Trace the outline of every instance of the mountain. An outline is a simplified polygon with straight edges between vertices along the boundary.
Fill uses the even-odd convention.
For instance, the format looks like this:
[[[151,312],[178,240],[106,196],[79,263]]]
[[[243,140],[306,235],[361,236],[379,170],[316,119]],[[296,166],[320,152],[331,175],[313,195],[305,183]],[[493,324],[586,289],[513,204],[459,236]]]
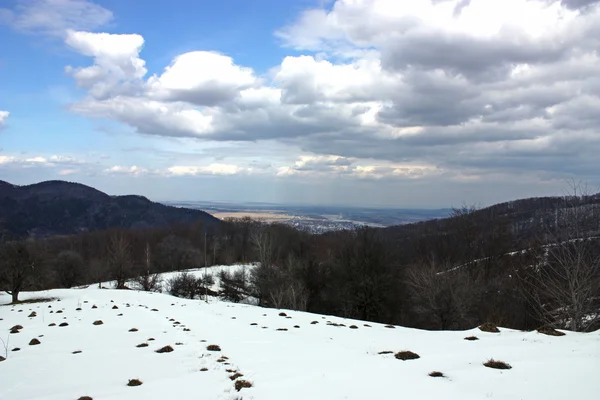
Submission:
[[[91,187],[77,183],[61,181],[49,181],[23,186],[14,185],[0,180],[0,233],[6,233],[17,236],[31,236],[40,237],[69,234],[113,228],[137,228],[165,226],[176,223],[200,222],[207,225],[214,225],[220,223],[218,219],[202,211],[168,206],[153,202],[142,196],[129,195],[125,196],[111,196]]]

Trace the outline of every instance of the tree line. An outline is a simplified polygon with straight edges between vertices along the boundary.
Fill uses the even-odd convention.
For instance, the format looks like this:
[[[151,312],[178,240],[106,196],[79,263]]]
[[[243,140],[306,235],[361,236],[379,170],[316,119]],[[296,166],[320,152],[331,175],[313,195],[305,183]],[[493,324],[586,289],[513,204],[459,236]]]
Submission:
[[[152,229],[117,229],[32,241],[4,237],[0,246],[0,288],[10,293],[16,302],[20,291],[74,286],[114,280],[116,288],[152,290],[159,284],[158,273],[223,264],[256,262],[258,266],[249,273],[222,274],[223,289],[221,295],[232,301],[240,301],[245,295],[255,297],[260,306],[292,309],[427,329],[467,329],[485,321],[521,330],[543,326],[564,327],[580,331],[598,328],[600,289],[600,259],[598,209],[576,200],[566,207],[565,199],[560,207],[544,215],[545,227],[525,237],[507,214],[483,212],[472,207],[456,208],[449,219],[403,227],[400,231],[365,227],[313,235],[282,224],[266,224],[246,218],[225,220],[220,226],[206,227],[199,223]],[[199,296],[212,283],[181,276],[179,281],[170,283],[169,290],[174,294],[192,298]]]

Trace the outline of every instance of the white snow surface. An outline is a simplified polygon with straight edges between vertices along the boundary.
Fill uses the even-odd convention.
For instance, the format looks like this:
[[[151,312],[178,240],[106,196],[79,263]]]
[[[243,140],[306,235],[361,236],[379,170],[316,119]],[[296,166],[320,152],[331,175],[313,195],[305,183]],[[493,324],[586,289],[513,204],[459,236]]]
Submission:
[[[59,300],[11,305],[9,295],[0,294],[0,338],[7,343],[7,354],[0,340],[0,355],[8,359],[0,363],[0,399],[21,400],[28,399],[63,400],[89,396],[95,399],[257,399],[442,399],[457,400],[508,399],[514,400],[597,399],[600,394],[600,333],[567,333],[561,337],[504,329],[499,333],[487,333],[479,330],[434,332],[400,327],[388,328],[380,324],[287,310],[266,309],[251,305],[222,302],[179,299],[165,294],[91,287],[21,293],[21,300],[45,297]],[[227,370],[235,370],[254,385],[237,392]],[[420,359],[405,361],[396,359],[393,354],[378,354],[383,351],[397,351],[410,350],[419,354]],[[509,371],[484,368],[483,363],[491,358],[507,362],[513,367]],[[174,352],[158,354],[154,351],[166,345],[173,346]],[[142,386],[127,387],[128,379],[141,379]],[[433,371],[442,371],[447,377],[435,378],[427,375]],[[18,324],[23,326],[19,333],[9,334],[10,328]],[[209,344],[220,345],[221,351],[207,351]],[[41,345],[28,345],[32,338],[39,338]],[[467,342],[464,337],[476,335],[480,340]],[[149,347],[137,348],[139,343],[148,343]],[[97,320],[103,321],[103,325],[92,325]],[[69,323],[64,328],[57,325],[63,322]],[[33,310],[38,314],[34,317],[28,317]]]

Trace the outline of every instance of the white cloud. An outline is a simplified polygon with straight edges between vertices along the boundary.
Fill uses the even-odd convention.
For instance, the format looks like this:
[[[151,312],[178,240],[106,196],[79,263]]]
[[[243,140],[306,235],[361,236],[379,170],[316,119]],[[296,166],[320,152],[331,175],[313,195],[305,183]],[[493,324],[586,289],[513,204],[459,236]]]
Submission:
[[[206,105],[210,106],[231,100],[238,96],[242,90],[255,86],[259,82],[253,73],[252,69],[235,65],[230,57],[215,52],[195,51],[183,54],[175,58],[170,66],[166,68],[162,75],[158,76],[154,75],[148,81],[149,90],[147,95],[160,99],[179,101],[184,101],[201,106]]]
[[[84,30],[91,30],[103,26],[112,20],[113,13],[92,1],[84,0],[17,0],[15,9],[0,8],[0,22],[8,25],[21,32],[63,36],[67,29]]]
[[[162,136],[193,138],[207,141],[259,143],[267,148],[273,140],[282,145],[288,160],[275,162],[272,155],[263,161],[273,164],[267,171],[282,176],[341,176],[368,179],[483,176],[520,170],[547,176],[566,174],[594,176],[600,145],[600,119],[595,111],[600,103],[600,78],[597,72],[600,29],[600,5],[579,9],[572,2],[550,1],[429,0],[411,1],[381,0],[337,0],[326,10],[308,10],[293,24],[277,32],[285,43],[308,54],[286,57],[265,76],[259,78],[252,69],[237,64],[232,58],[216,52],[194,51],[175,57],[162,73],[146,78],[145,61],[140,57],[144,41],[141,36],[69,31],[66,42],[72,49],[93,59],[92,66],[67,68],[79,86],[88,89],[88,96],[70,107],[74,112],[124,123],[141,133]],[[248,174],[258,171],[230,153],[229,160],[203,166],[174,165],[166,171],[169,175]],[[262,157],[259,144],[254,155]]]
[[[2,127],[9,116],[11,114],[7,111],[4,111],[0,110],[0,128]]]
[[[151,173],[151,171],[145,168],[134,166],[127,167],[123,166],[113,166],[104,170],[104,172],[108,174],[120,174],[132,176],[138,176],[145,175]]]
[[[175,176],[182,176],[189,175],[193,176],[198,175],[235,175],[245,171],[237,165],[228,164],[215,163],[205,166],[173,166],[167,169],[169,173]]]

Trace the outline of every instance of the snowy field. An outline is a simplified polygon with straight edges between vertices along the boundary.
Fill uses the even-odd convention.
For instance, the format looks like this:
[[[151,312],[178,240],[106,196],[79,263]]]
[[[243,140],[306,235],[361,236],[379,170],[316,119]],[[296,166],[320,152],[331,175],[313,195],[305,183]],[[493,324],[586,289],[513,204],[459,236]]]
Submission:
[[[55,298],[51,301],[10,305],[10,296],[0,295],[0,353],[6,360],[0,362],[0,399],[22,400],[27,399],[68,400],[88,396],[94,399],[273,399],[427,399],[472,400],[495,399],[527,400],[574,399],[600,399],[600,332],[584,334],[567,332],[561,337],[503,329],[498,333],[487,333],[476,329],[459,332],[432,332],[285,310],[265,309],[250,305],[178,299],[165,294],[97,288],[93,285],[82,289],[64,289],[22,294],[20,299]],[[513,369],[497,370],[482,365],[491,358],[508,362]],[[421,358],[405,361],[397,359],[394,353],[405,350],[415,351]],[[251,381],[252,387],[236,390],[235,383],[241,380]],[[142,386],[128,387],[128,381],[135,378],[142,382]],[[172,346],[173,352],[156,353],[163,346]],[[432,371],[441,371],[445,377],[429,377]],[[220,351],[207,351],[208,345],[219,345]],[[23,327],[16,333],[8,333],[15,324]],[[480,340],[466,341],[466,336],[476,336]],[[38,345],[29,345],[33,338],[40,340]]]

